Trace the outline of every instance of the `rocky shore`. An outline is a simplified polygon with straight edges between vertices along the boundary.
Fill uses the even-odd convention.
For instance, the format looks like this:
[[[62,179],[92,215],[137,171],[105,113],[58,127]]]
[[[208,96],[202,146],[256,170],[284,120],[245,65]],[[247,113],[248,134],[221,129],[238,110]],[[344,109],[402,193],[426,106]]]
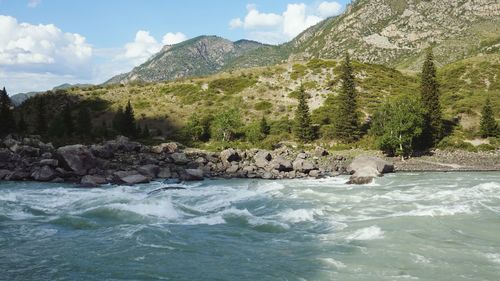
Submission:
[[[153,146],[144,145],[121,136],[114,140],[92,145],[72,145],[55,148],[49,143],[42,142],[39,137],[33,136],[28,138],[16,139],[10,136],[0,141],[0,180],[22,181],[26,180],[48,182],[67,182],[89,187],[97,186],[108,183],[129,185],[148,182],[159,179],[169,179],[173,181],[192,181],[207,178],[251,178],[274,179],[315,178],[345,174],[352,174],[350,183],[369,183],[372,178],[394,170],[399,171],[453,171],[500,170],[500,155],[499,151],[484,153],[454,152],[436,152],[432,155],[413,158],[403,161],[398,158],[381,159],[372,157],[364,157],[344,156],[340,153],[331,154],[325,149],[318,147],[311,151],[298,151],[285,146],[272,151],[257,149],[243,150],[229,149],[219,152],[212,152],[183,148],[180,144],[172,142]]]
[[[155,146],[147,146],[124,137],[120,137],[104,143],[87,146],[78,144],[55,148],[51,144],[44,143],[37,137],[18,139],[8,137],[2,141],[0,152],[0,180],[28,180],[50,182],[69,182],[91,187],[107,183],[122,184],[132,184],[145,183],[157,179],[176,179],[185,181],[200,180],[207,178],[253,178],[274,179],[334,176],[346,171],[347,158],[339,155],[330,155],[325,149],[317,148],[313,152],[294,151],[285,147],[272,151],[252,149],[246,151],[229,149],[217,153],[183,148],[179,143],[165,143]]]

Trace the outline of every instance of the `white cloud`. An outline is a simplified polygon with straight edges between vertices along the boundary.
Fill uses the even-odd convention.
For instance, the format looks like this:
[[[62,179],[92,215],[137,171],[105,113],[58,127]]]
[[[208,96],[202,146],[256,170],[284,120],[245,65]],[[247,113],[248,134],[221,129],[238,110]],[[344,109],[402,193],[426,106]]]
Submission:
[[[340,3],[336,2],[322,2],[318,7],[318,12],[320,16],[324,17],[328,17],[338,15],[340,14],[342,10],[342,6]]]
[[[258,10],[255,5],[247,5],[247,13],[243,20],[240,18],[233,18],[229,23],[230,29],[242,28],[248,32],[247,35],[250,39],[272,44],[281,43],[290,40],[309,27],[316,24],[327,17],[340,14],[343,6],[337,2],[327,2],[325,1],[316,6],[310,7],[303,3],[293,4],[288,4],[286,10],[280,14],[270,13],[263,13]]]
[[[35,8],[39,5],[41,4],[42,0],[29,0],[28,5],[26,5],[30,8]]]
[[[175,33],[169,32],[165,34],[162,39],[162,43],[165,45],[170,45],[177,44],[186,40],[187,38],[188,37],[184,34],[180,32]]]

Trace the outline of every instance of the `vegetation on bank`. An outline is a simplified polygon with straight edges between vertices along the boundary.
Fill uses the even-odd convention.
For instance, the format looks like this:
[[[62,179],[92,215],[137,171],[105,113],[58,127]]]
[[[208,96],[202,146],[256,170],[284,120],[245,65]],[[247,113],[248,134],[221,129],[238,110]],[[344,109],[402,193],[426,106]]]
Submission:
[[[289,68],[281,66],[239,71],[209,77],[165,83],[100,86],[55,91],[33,97],[14,109],[5,91],[2,91],[0,133],[38,134],[57,145],[80,142],[93,142],[114,137],[119,134],[146,142],[157,142],[167,139],[206,149],[220,149],[231,146],[246,148],[253,147],[272,148],[280,142],[297,141],[298,145],[321,144],[334,149],[362,148],[367,149],[380,149],[388,154],[405,156],[431,147],[473,150],[488,150],[498,148],[498,127],[495,119],[499,106],[498,83],[496,77],[476,71],[476,65],[469,66],[463,62],[437,70],[430,52],[420,75],[408,75],[387,67],[350,62],[349,55],[341,62],[314,59],[304,64],[294,64]],[[489,83],[486,91],[472,82],[459,89],[452,88],[449,82],[442,79],[458,79],[446,71],[461,73],[461,77],[480,76]],[[478,137],[488,138],[484,145],[476,147],[464,140]],[[471,116],[476,118],[472,126],[462,122]],[[479,95],[471,95],[463,89],[478,89]],[[458,108],[457,104],[467,101],[467,108]]]

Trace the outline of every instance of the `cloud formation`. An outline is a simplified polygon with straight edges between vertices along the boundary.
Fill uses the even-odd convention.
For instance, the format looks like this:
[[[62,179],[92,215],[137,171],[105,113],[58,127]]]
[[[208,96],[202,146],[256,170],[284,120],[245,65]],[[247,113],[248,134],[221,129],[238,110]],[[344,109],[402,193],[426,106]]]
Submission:
[[[288,4],[286,10],[280,14],[260,12],[254,4],[247,5],[247,14],[243,19],[239,18],[234,18],[230,20],[229,25],[230,29],[242,28],[247,31],[250,39],[272,44],[281,43],[290,40],[309,27],[316,24],[327,17],[338,15],[342,12],[342,5],[337,2],[330,2],[324,1],[318,5],[310,7],[303,3],[293,4]]]
[[[30,8],[35,8],[41,4],[42,0],[29,0],[28,4],[26,5]]]

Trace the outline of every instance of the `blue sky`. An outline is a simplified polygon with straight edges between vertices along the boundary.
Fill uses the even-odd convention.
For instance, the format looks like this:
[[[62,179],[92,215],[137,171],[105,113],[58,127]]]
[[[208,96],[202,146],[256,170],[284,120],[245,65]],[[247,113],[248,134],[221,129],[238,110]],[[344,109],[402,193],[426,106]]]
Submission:
[[[199,0],[168,1],[156,0],[141,1],[136,0],[0,0],[0,86],[5,85],[10,94],[38,90],[45,90],[62,83],[101,83],[116,74],[124,72],[143,62],[165,44],[172,44],[200,35],[216,35],[233,40],[244,38],[272,44],[276,44],[288,41],[305,28],[327,17],[337,15],[343,11],[348,0],[323,1],[257,0],[252,1],[218,0],[205,1]]]

